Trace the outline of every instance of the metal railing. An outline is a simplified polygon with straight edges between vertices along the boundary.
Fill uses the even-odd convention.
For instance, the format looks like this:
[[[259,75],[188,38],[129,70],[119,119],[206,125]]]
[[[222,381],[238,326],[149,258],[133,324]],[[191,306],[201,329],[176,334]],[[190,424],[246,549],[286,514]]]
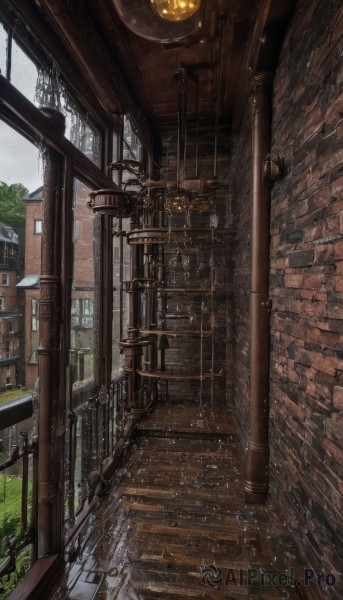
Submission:
[[[29,419],[33,414],[34,397],[28,396],[0,406],[1,434],[1,441],[0,478],[1,482],[0,495],[0,588],[5,575],[9,575],[17,570],[18,557],[26,547],[31,546],[31,552],[27,553],[25,559],[20,561],[22,570],[27,570],[36,559],[35,540],[35,531],[37,516],[37,441],[33,425],[34,418],[30,424],[29,431],[20,431],[25,420]]]
[[[90,389],[88,398],[80,402],[76,394],[73,399],[75,408],[69,411],[68,442],[68,456],[66,462],[66,488],[65,525],[66,533],[74,525],[77,518],[87,502],[92,500],[97,486],[103,479],[103,471],[107,459],[113,455],[118,438],[122,430],[123,406],[126,390],[126,382],[124,374],[113,381],[107,391],[104,386],[97,391]]]
[[[38,440],[36,428],[37,412],[37,397],[28,396],[0,406],[0,413],[2,437],[6,439],[5,447],[0,449],[5,451],[0,467],[1,484],[0,491],[0,528],[5,520],[3,529],[6,533],[3,538],[0,548],[0,590],[2,578],[16,571],[19,555],[25,547],[31,545],[31,551],[27,567],[28,569],[37,559],[35,536],[37,522],[38,488]],[[117,442],[121,437],[124,427],[124,407],[126,395],[126,377],[122,375],[112,382],[108,390],[102,386],[98,391],[90,385],[74,394],[73,401],[74,409],[69,411],[66,432],[65,483],[65,527],[66,537],[73,526],[78,523],[78,517],[85,507],[93,499],[98,483],[106,487],[104,472],[109,459],[115,455]],[[3,490],[11,484],[12,479],[16,481],[16,505],[6,501]],[[21,423],[32,416],[33,425],[30,432],[21,431]]]

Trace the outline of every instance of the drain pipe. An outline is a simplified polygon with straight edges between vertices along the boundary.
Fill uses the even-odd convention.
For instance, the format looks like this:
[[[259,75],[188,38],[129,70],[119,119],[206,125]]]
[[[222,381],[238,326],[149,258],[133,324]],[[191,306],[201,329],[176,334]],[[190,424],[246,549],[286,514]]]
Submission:
[[[269,455],[268,432],[269,406],[269,368],[270,334],[269,267],[270,233],[269,229],[270,219],[270,199],[271,187],[262,181],[262,167],[263,161],[270,150],[271,138],[271,87],[273,79],[272,73],[263,72],[256,75],[254,79],[252,116],[252,183],[251,206],[251,278],[250,301],[250,392],[249,437],[246,480],[244,485],[246,502],[251,503],[261,503],[267,500],[269,477]]]
[[[40,284],[39,315],[39,330],[40,338],[38,350],[39,382],[38,441],[38,509],[37,540],[39,557],[57,554],[62,550],[62,540],[61,517],[63,509],[61,482],[63,477],[62,449],[65,443],[64,435],[63,407],[61,403],[60,376],[59,361],[61,356],[60,345],[60,297],[61,293],[59,249],[61,245],[59,224],[60,220],[60,199],[57,193],[61,179],[62,163],[51,148],[47,147],[44,154],[44,180],[42,209],[43,215],[42,258]]]

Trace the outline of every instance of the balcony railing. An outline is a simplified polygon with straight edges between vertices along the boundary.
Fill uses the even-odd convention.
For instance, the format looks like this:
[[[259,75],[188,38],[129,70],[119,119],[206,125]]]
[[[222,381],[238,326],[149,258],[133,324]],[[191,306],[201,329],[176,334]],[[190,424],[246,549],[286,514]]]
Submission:
[[[65,527],[67,536],[70,529],[74,525],[83,509],[91,502],[99,485],[105,486],[104,471],[108,459],[114,455],[117,442],[122,432],[123,405],[126,391],[126,378],[122,376],[113,381],[108,391],[103,387],[96,393],[91,389],[86,401],[82,390],[74,395],[73,400],[74,409],[69,411],[69,424],[68,431],[69,453],[66,463],[68,466],[66,472],[66,496]]]
[[[24,421],[31,417],[34,400],[30,395],[0,407],[1,431],[1,444],[0,475],[1,484],[0,493],[0,593],[4,593],[5,598],[14,585],[9,579],[10,574],[16,571],[18,577],[23,576],[36,559],[34,537],[37,515],[37,439],[35,434],[34,419],[24,427]],[[19,429],[30,429],[24,432]]]
[[[23,566],[22,551],[26,548],[24,572],[38,559],[35,543],[36,537],[38,497],[38,450],[39,440],[36,429],[37,413],[37,398],[30,396],[0,406],[1,431],[3,456],[0,466],[1,485],[0,490],[0,525],[5,533],[0,550],[0,591],[6,592],[5,577],[18,570],[18,563]],[[66,440],[67,454],[65,464],[65,532],[67,540],[72,529],[82,521],[82,514],[91,508],[92,500],[99,494],[99,488],[104,491],[108,485],[107,466],[116,455],[116,449],[123,444],[124,416],[124,406],[126,395],[126,379],[123,375],[113,381],[108,390],[102,387],[98,391],[90,385],[74,393],[66,431]],[[30,431],[22,432],[22,423],[32,416],[32,426]],[[15,503],[13,503],[13,495],[2,491],[10,488],[15,483]]]

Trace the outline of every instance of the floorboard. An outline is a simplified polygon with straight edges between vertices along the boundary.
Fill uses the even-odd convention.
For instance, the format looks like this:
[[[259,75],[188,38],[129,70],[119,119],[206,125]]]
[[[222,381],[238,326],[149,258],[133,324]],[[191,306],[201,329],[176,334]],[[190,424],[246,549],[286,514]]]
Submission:
[[[227,409],[195,406],[179,406],[161,406],[141,423],[126,466],[116,473],[113,490],[100,504],[95,515],[90,516],[78,539],[78,551],[73,563],[67,563],[63,575],[50,596],[54,600],[146,600],[156,598],[162,600],[231,598],[240,599],[302,598],[302,589],[293,582],[292,574],[298,563],[295,547],[285,527],[270,502],[263,506],[245,505],[243,489],[244,476],[243,453],[236,436],[230,413]],[[280,574],[287,573],[291,580],[276,586],[258,585],[257,576],[263,584],[263,572]],[[248,586],[247,575],[248,569],[254,569],[255,578]]]

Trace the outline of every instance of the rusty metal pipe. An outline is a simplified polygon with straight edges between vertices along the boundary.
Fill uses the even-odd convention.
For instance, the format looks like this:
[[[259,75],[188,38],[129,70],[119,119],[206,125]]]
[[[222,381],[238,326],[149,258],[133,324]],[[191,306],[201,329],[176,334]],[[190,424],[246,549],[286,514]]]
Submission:
[[[249,438],[245,487],[246,502],[259,503],[266,501],[268,493],[269,465],[268,424],[269,412],[269,360],[270,338],[270,321],[268,297],[269,286],[270,208],[270,187],[262,182],[262,161],[270,150],[271,136],[271,114],[270,91],[273,78],[271,73],[259,73],[255,78],[253,91],[252,154],[251,234],[251,278],[250,301],[250,389]]]
[[[39,439],[38,482],[38,556],[44,556],[60,552],[62,548],[61,511],[63,505],[62,492],[59,482],[63,479],[61,452],[64,437],[58,432],[59,410],[59,327],[60,294],[59,257],[57,246],[61,244],[58,238],[59,224],[58,214],[59,204],[56,192],[59,188],[58,182],[60,178],[60,161],[53,151],[47,147],[44,156],[43,218],[42,255],[39,309],[40,331],[40,341],[38,351],[39,375],[39,419],[38,423]]]

